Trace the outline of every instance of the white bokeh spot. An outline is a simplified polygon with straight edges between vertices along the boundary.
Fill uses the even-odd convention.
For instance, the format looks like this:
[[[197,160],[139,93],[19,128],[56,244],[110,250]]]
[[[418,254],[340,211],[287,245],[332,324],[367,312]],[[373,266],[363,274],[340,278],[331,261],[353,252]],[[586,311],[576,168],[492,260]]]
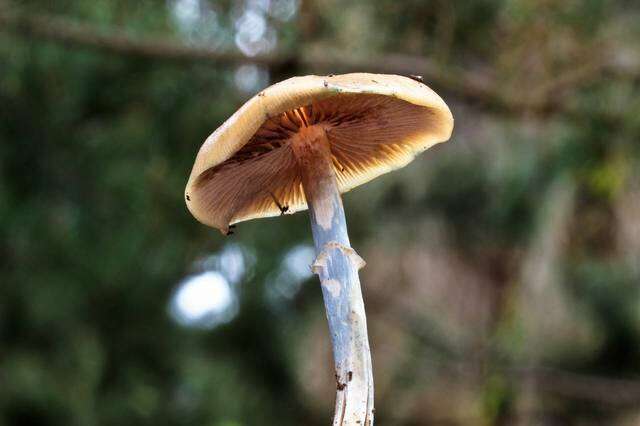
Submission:
[[[209,328],[221,323],[229,321],[235,314],[237,304],[235,295],[229,283],[222,274],[214,271],[209,271],[186,278],[179,286],[172,299],[171,310],[174,318],[182,325]]]

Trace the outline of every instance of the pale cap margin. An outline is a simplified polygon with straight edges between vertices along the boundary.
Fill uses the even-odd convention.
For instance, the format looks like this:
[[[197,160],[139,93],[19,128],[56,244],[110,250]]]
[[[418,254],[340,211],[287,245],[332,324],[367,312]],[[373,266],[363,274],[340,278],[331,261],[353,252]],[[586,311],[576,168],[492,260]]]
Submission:
[[[226,232],[230,223],[235,223],[255,218],[279,215],[281,211],[275,207],[239,217],[232,217],[228,223],[221,223],[220,218],[213,220],[204,208],[199,208],[198,202],[189,202],[190,196],[194,191],[194,184],[202,173],[230,158],[249,141],[266,120],[290,110],[311,104],[316,101],[343,94],[367,94],[388,96],[427,108],[436,116],[437,125],[415,137],[410,143],[410,151],[388,163],[377,163],[368,173],[359,175],[353,180],[338,179],[340,192],[345,192],[385,173],[405,166],[418,154],[438,143],[449,140],[453,129],[453,117],[445,102],[425,84],[404,76],[363,73],[353,73],[343,75],[294,77],[270,86],[251,98],[205,140],[198,153],[185,190],[185,196],[190,212],[201,222]],[[303,200],[289,207],[289,211],[293,212],[306,209],[306,202]]]

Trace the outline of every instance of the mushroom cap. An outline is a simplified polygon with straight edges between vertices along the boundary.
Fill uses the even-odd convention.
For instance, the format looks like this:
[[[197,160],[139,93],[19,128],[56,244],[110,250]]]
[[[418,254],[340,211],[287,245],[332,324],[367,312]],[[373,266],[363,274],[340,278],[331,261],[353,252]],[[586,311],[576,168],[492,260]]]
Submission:
[[[406,165],[419,153],[438,143],[448,140],[453,128],[453,117],[445,102],[432,90],[423,83],[404,76],[363,73],[353,73],[343,75],[294,77],[270,86],[250,99],[206,139],[199,151],[185,190],[186,205],[197,220],[226,233],[230,224],[256,218],[280,215],[285,205],[291,213],[307,208],[299,171],[288,139],[303,125],[319,125],[323,127],[329,141],[339,191],[345,192],[378,176]]]

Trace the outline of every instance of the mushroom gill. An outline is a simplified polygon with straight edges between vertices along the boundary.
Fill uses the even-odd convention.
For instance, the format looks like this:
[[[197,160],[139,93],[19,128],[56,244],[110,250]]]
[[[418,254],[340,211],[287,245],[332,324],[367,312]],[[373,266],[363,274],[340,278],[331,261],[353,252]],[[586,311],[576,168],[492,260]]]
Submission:
[[[291,212],[307,208],[299,171],[291,146],[292,139],[306,128],[321,126],[326,133],[339,188],[343,192],[380,174],[402,165],[411,160],[416,152],[428,147],[429,140],[421,141],[425,134],[436,134],[447,131],[435,112],[431,109],[389,96],[373,94],[341,94],[325,98],[267,119],[244,146],[223,162],[208,169],[199,175],[195,183],[193,198],[207,210],[215,214],[215,223],[223,228],[229,224],[253,218],[281,214],[281,206],[287,206]]]

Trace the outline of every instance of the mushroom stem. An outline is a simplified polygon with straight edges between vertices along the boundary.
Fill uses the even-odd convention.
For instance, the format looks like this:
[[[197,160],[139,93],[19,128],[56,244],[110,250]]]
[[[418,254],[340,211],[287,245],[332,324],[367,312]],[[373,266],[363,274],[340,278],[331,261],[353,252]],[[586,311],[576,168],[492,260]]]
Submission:
[[[298,163],[302,183],[310,214],[313,237],[317,256],[312,268],[320,279],[333,348],[337,392],[333,426],[372,426],[374,416],[373,379],[365,313],[358,272],[365,263],[350,246],[342,202],[336,179],[328,140],[324,126],[302,127],[292,140],[292,148]]]

